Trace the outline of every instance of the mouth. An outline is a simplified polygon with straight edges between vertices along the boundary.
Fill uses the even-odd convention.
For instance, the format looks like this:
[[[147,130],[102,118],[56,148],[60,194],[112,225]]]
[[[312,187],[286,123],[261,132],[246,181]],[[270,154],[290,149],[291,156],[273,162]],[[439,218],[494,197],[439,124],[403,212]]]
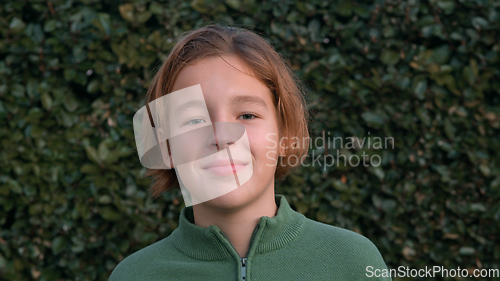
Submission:
[[[233,160],[232,164],[229,160],[218,160],[210,163],[202,168],[202,170],[221,176],[225,176],[234,174],[239,171],[245,168],[248,164],[248,162],[237,160]]]

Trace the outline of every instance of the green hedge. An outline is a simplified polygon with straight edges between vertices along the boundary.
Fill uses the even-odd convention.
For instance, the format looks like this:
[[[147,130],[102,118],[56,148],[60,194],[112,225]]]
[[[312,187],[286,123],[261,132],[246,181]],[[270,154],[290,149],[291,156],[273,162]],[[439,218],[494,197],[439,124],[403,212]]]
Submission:
[[[145,94],[155,70],[168,53],[181,33],[212,21],[246,27],[262,34],[288,59],[296,72],[312,89],[308,100],[313,119],[310,124],[313,136],[371,138],[394,138],[394,147],[341,149],[342,155],[378,155],[382,161],[380,166],[302,167],[277,186],[277,192],[285,194],[295,209],[313,219],[354,230],[368,237],[377,245],[390,268],[404,265],[414,268],[437,265],[447,268],[500,268],[500,261],[500,54],[500,3],[493,0],[325,1],[237,0],[156,1],[51,0],[10,1],[0,5],[0,139],[0,280],[106,280],[113,268],[126,256],[170,234],[177,226],[178,215],[183,206],[181,193],[176,190],[153,201],[147,190],[150,184],[137,158],[131,123],[133,114],[144,104]],[[311,148],[310,155],[336,155],[337,149],[319,147]]]

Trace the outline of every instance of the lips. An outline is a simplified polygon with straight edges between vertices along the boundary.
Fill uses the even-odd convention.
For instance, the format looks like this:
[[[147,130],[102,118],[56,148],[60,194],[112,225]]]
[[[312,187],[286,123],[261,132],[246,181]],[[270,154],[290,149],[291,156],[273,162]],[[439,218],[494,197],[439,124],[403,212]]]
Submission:
[[[203,170],[210,172],[214,174],[223,176],[224,175],[230,175],[243,169],[248,165],[248,162],[234,159],[232,162],[234,164],[232,165],[228,158],[225,160],[219,160],[213,161],[202,167]]]

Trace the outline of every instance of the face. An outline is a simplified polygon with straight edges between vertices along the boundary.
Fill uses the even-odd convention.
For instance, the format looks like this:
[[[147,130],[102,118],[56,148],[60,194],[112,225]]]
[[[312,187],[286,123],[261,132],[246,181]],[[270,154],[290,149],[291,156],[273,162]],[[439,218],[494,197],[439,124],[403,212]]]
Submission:
[[[172,88],[172,92],[196,85],[200,85],[206,105],[206,109],[193,107],[185,110],[199,111],[198,118],[178,122],[182,125],[170,133],[174,135],[188,129],[203,135],[203,128],[213,128],[208,124],[214,124],[219,147],[210,138],[202,145],[190,146],[197,148],[191,150],[189,154],[196,154],[195,161],[190,162],[190,166],[185,168],[202,172],[203,180],[212,176],[217,178],[219,186],[217,190],[223,195],[202,203],[210,207],[223,210],[238,208],[257,200],[260,196],[270,189],[274,189],[274,175],[278,153],[276,145],[279,133],[275,107],[272,98],[272,94],[265,84],[257,78],[247,74],[253,72],[237,55],[223,55],[224,60],[217,56],[202,59],[184,67],[180,72]],[[210,163],[227,161],[225,157],[220,157],[224,150],[228,151],[234,162],[234,168],[244,180],[237,188],[230,188],[237,186],[232,183],[230,178],[234,179],[233,170],[230,165],[220,165],[212,168]],[[181,167],[175,169],[181,181],[192,181],[201,180],[196,176],[183,176]],[[197,138],[192,137],[178,142],[186,143]],[[171,119],[179,118],[183,120],[181,115],[178,114]],[[191,193],[208,191],[190,190]],[[209,117],[205,112],[207,108]],[[185,150],[182,154],[187,155]]]

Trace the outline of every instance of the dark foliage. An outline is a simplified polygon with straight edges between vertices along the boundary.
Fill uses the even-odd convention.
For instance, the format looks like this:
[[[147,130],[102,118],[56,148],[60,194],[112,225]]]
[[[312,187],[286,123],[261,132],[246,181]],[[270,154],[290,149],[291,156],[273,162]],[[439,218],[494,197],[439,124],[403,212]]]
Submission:
[[[0,204],[0,280],[106,280],[113,267],[126,256],[170,234],[177,226],[179,212],[183,206],[180,192],[171,192],[154,201],[148,193],[149,182],[138,160],[131,123],[133,114],[142,106],[152,75],[182,32],[213,22],[246,27],[267,37],[311,89],[308,101],[313,118],[310,124],[313,140],[323,134],[331,146],[324,149],[321,141],[313,142],[306,164],[337,160],[337,153],[353,161],[344,165],[302,167],[277,186],[277,192],[285,194],[294,208],[315,220],[347,228],[365,235],[377,245],[390,268],[405,265],[415,269],[436,265],[448,268],[500,268],[500,2],[492,0],[326,1],[315,0],[303,1],[206,0],[157,2],[146,0],[129,3],[107,0],[36,0],[30,1],[6,1],[0,7]],[[366,143],[351,148],[345,143],[349,136]],[[371,165],[356,164],[356,159],[372,159]]]

